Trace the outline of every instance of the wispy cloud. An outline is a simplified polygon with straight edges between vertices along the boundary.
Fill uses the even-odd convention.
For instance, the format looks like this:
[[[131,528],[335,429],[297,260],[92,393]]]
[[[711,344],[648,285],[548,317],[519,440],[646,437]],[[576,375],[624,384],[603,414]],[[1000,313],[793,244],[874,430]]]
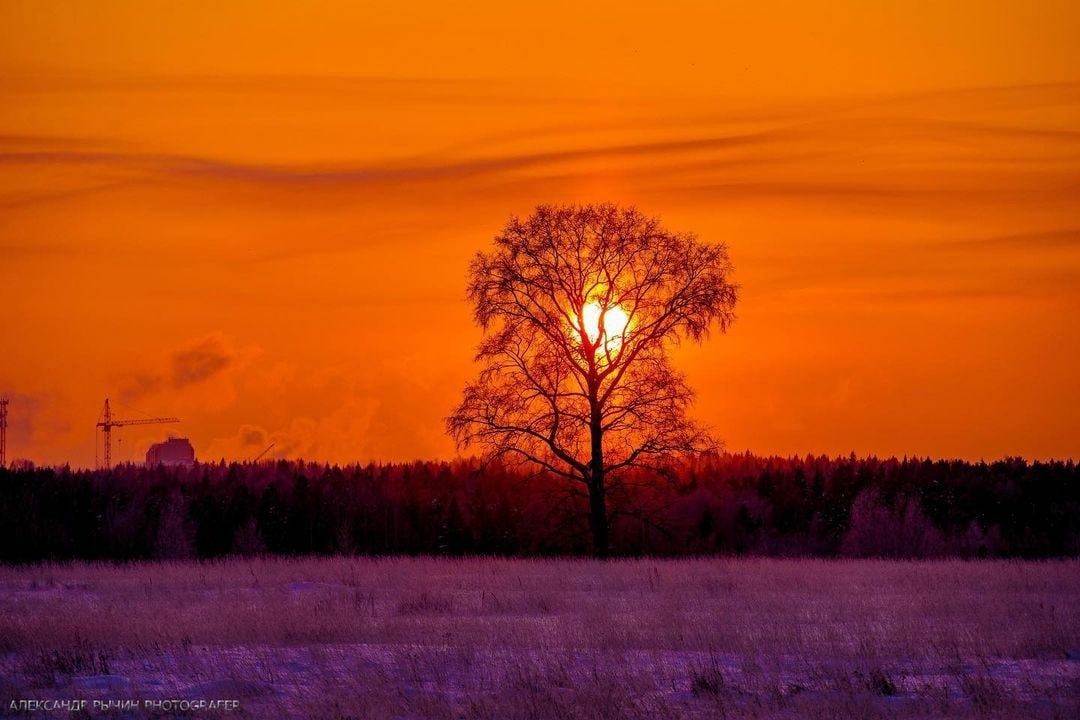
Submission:
[[[1080,83],[1057,85],[975,89],[854,101],[849,100],[760,114],[747,130],[746,113],[673,115],[639,124],[638,131],[650,135],[650,139],[622,142],[595,140],[583,146],[572,132],[575,126],[559,123],[462,142],[435,153],[378,162],[280,163],[233,160],[209,155],[139,150],[125,139],[0,135],[0,164],[16,167],[84,166],[125,172],[124,181],[170,177],[225,181],[297,191],[470,180],[511,180],[523,172],[547,171],[573,164],[578,174],[603,173],[613,164],[632,164],[624,171],[645,177],[658,162],[691,170],[705,162],[737,159],[746,166],[774,167],[788,161],[768,178],[779,196],[806,183],[794,183],[793,170],[812,174],[817,164],[813,158],[833,157],[849,170],[887,171],[897,161],[881,151],[897,152],[941,162],[1028,160],[1034,155],[1080,160],[1080,132],[1074,127],[1026,126],[1000,118],[1000,106],[1032,104],[1080,105]],[[245,89],[264,87],[288,92],[299,88],[380,87],[424,89],[469,86],[468,82],[389,78],[324,78],[311,85],[311,78],[259,78],[177,79],[164,81],[164,88],[174,83]],[[545,150],[461,155],[497,141],[511,141],[534,137]],[[961,155],[943,155],[937,142],[952,144]],[[0,198],[0,202],[30,202],[26,193],[17,200]],[[835,179],[819,177],[822,186],[836,185]],[[819,163],[822,172],[836,169],[827,163]],[[745,129],[732,131],[733,123]]]
[[[1058,249],[1069,250],[1080,249],[1080,228],[1066,228],[1040,232],[1020,233],[990,236],[981,238],[954,240],[944,242],[940,244],[941,248],[964,250],[979,246],[996,248],[1042,252],[1047,250]]]
[[[146,153],[30,150],[22,151],[0,151],[0,163],[15,166],[83,165],[109,167],[153,173],[187,176],[198,176],[296,187],[338,184],[359,185],[408,181],[451,180],[576,161],[590,161],[691,153],[745,147],[768,142],[771,133],[748,134],[686,139],[480,158],[466,158],[430,164],[346,165],[329,166],[309,165],[278,165],[232,162],[204,157]]]

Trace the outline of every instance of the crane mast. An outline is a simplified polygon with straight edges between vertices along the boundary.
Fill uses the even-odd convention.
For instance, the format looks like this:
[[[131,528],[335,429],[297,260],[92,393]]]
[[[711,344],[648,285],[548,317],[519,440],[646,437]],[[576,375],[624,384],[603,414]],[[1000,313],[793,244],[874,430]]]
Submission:
[[[106,397],[101,419],[95,425],[103,430],[103,464],[105,469],[111,469],[111,436],[113,428],[134,425],[179,423],[181,419],[174,417],[167,417],[136,419],[126,419],[120,420],[113,418],[110,405],[110,400]]]

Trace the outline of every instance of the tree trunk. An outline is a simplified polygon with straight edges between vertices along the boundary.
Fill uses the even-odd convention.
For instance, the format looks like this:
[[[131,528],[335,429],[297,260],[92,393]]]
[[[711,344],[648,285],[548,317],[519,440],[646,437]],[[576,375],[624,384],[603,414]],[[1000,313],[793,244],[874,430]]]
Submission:
[[[608,520],[606,504],[605,474],[602,439],[603,434],[602,417],[598,403],[594,399],[592,406],[590,427],[591,441],[591,454],[589,478],[590,524],[593,542],[593,555],[598,558],[606,558],[609,554]]]
[[[603,483],[603,475],[598,479],[591,479],[589,485],[589,499],[590,503],[589,522],[592,535],[593,553],[596,558],[605,559],[609,554],[608,521],[606,505],[605,489]]]

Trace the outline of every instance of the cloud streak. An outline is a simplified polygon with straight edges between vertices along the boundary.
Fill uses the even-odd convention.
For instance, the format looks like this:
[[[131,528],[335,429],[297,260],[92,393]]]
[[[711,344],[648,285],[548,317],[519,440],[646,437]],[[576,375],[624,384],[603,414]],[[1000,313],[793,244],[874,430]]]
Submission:
[[[35,195],[31,190],[0,197],[0,205],[20,206],[109,190],[128,183],[150,183],[163,179],[232,183],[268,191],[285,190],[293,193],[390,188],[428,184],[453,184],[465,181],[493,184],[571,172],[580,177],[616,172],[646,180],[725,169],[734,165],[758,175],[742,183],[726,183],[729,190],[753,184],[755,195],[764,190],[777,195],[827,193],[841,184],[831,177],[840,169],[873,192],[889,192],[888,174],[908,156],[943,162],[941,143],[947,143],[954,167],[985,165],[996,176],[1008,172],[1002,162],[1065,163],[1065,176],[1076,183],[1080,161],[1080,131],[1062,127],[1026,127],[1007,122],[993,123],[956,112],[925,116],[927,109],[910,97],[864,104],[838,103],[836,109],[760,123],[746,131],[716,130],[728,122],[718,117],[697,131],[663,122],[648,130],[649,140],[573,146],[572,138],[539,140],[530,145],[556,143],[545,150],[481,155],[432,154],[383,162],[333,163],[276,163],[232,160],[197,154],[135,151],[127,144],[109,148],[105,139],[21,136],[0,137],[0,163],[19,173],[20,168],[82,168],[122,175],[79,189]],[[1012,93],[1023,99],[1034,93],[1053,96],[1064,105],[1078,103],[1078,85],[970,91],[976,98],[992,97],[1000,103]],[[703,189],[726,184],[704,176],[690,185]],[[935,96],[938,101],[966,97],[962,92]],[[873,182],[858,181],[861,166]],[[897,186],[898,195],[910,191]],[[543,129],[532,131],[542,138]]]

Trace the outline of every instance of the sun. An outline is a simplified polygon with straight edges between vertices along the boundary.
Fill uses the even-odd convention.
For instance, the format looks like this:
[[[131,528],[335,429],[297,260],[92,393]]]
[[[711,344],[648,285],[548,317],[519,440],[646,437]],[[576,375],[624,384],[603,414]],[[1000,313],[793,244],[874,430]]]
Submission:
[[[594,301],[585,305],[582,311],[582,319],[585,332],[591,342],[595,342],[603,335],[605,341],[602,348],[606,353],[615,350],[621,345],[626,330],[629,324],[629,316],[619,305],[612,305],[605,308],[601,303]]]

